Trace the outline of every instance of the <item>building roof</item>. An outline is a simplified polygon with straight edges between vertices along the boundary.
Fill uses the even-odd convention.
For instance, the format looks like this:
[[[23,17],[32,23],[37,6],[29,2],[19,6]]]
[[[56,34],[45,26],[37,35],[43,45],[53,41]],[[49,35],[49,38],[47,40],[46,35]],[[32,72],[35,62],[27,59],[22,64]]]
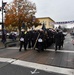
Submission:
[[[47,19],[47,18],[53,21],[54,23],[55,21],[49,17],[41,17],[37,19]]]

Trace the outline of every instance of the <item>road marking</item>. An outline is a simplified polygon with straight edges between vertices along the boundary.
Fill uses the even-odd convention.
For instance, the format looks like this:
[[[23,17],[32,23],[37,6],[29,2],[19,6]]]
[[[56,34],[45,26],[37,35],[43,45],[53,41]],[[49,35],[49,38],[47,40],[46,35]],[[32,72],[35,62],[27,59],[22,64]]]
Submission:
[[[0,62],[6,62],[10,63],[15,61],[17,59],[7,58],[1,58],[0,56]]]
[[[45,71],[49,72],[53,72],[61,74],[72,75],[74,75],[74,69],[71,69],[58,67],[46,65],[35,63],[29,62],[18,60],[14,62],[11,64],[23,66],[25,67],[34,68]],[[36,71],[36,70],[35,69],[35,71]],[[33,72],[33,74],[34,74],[34,73]]]
[[[66,42],[63,43],[65,44],[69,44],[71,42],[68,41]]]
[[[38,70],[36,69],[33,71],[31,71],[31,74],[36,74],[41,72],[35,72]]]
[[[7,47],[9,48],[5,48],[8,49],[19,49],[19,47]],[[23,47],[22,49],[24,49]]]
[[[31,62],[23,61],[9,58],[0,58],[1,59],[0,62],[8,62],[9,64],[9,60],[10,61],[14,60],[14,62],[11,62],[12,65],[16,65],[30,68],[35,68],[35,70],[30,72],[33,74],[38,73],[40,72],[35,72],[38,70],[36,69],[42,70],[47,72],[51,72],[63,74],[70,75],[74,75],[74,69],[64,68],[58,67],[47,65],[40,64]]]
[[[68,50],[57,50],[57,52],[61,52],[68,53],[74,53],[74,51]],[[46,51],[50,51],[54,52],[56,50],[54,49],[46,49]]]

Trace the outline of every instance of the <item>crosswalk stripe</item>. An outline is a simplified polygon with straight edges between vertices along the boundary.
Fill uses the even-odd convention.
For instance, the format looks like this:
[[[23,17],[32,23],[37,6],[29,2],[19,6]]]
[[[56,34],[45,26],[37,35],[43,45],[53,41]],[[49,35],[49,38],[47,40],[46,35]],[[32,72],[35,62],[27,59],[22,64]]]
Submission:
[[[58,67],[47,65],[40,64],[36,63],[30,62],[19,60],[8,58],[0,58],[0,62],[6,62],[13,64],[11,65],[16,65],[25,67],[37,69],[42,70],[48,72],[52,72],[62,74],[70,75],[74,75],[74,69],[64,68]],[[10,62],[10,61],[11,61],[12,62]]]
[[[57,52],[61,52],[68,53],[74,53],[74,51],[68,50],[57,50]],[[45,49],[48,51],[55,51],[55,49]]]
[[[70,75],[74,75],[74,69],[64,68],[58,67],[47,65],[46,65],[35,63],[24,61],[18,60],[14,62],[11,64],[18,65],[26,67],[33,68],[45,71],[49,72],[53,72],[57,73]]]

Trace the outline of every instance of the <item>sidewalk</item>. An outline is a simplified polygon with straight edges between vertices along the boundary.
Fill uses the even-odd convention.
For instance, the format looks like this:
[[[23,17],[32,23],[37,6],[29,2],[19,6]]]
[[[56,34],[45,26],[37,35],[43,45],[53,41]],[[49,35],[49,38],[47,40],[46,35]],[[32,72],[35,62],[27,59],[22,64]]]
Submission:
[[[0,39],[0,49],[5,48],[5,46],[1,41]]]
[[[19,41],[18,40],[12,41],[11,39],[7,39],[6,43],[7,43],[11,42],[15,44]],[[1,43],[1,37],[0,39],[0,49],[5,48],[5,43],[4,45],[2,41]],[[11,45],[11,44],[10,43],[10,45]],[[13,45],[13,44],[12,43],[12,45]]]

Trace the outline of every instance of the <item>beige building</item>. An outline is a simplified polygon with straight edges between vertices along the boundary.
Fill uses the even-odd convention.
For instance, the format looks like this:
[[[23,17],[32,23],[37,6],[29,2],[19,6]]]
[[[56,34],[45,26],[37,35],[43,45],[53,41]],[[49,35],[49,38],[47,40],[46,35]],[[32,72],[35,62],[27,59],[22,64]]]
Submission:
[[[40,17],[42,18],[38,18],[38,19],[42,25],[36,27],[35,29],[41,29],[44,22],[45,27],[48,28],[54,28],[54,22],[56,22],[49,17]]]

